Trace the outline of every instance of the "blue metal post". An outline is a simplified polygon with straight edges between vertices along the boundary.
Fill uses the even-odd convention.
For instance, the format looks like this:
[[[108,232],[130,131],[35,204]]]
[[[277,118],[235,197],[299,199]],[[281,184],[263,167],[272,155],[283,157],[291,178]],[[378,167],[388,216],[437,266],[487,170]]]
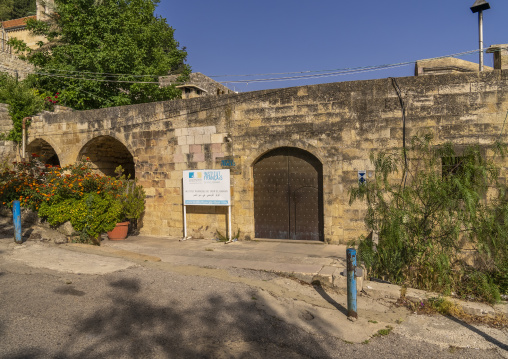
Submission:
[[[22,236],[21,219],[20,206],[20,202],[19,200],[15,200],[14,202],[13,200],[13,217],[15,242],[19,244],[23,243],[22,242]]]
[[[357,318],[357,293],[355,273],[356,267],[356,250],[351,248],[347,249],[347,297],[348,313],[348,317]]]

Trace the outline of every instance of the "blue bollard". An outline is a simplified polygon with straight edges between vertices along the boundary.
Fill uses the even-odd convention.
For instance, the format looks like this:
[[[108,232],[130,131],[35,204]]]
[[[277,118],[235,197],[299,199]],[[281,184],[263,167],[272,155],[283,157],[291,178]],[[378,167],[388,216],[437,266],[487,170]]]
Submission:
[[[20,206],[20,202],[19,200],[15,200],[14,202],[13,200],[13,217],[15,242],[19,244],[23,243],[22,242],[22,236],[21,219]]]
[[[357,293],[355,273],[356,271],[356,250],[351,248],[347,249],[347,299],[348,313],[348,317],[357,318]]]

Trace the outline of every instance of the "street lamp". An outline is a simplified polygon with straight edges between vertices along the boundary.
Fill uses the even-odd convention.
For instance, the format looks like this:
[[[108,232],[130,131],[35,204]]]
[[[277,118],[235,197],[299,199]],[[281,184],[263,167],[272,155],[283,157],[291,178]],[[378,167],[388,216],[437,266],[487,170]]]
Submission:
[[[479,34],[479,50],[480,48],[479,57],[479,71],[483,71],[483,10],[491,9],[489,3],[484,0],[476,0],[472,7],[470,8],[473,13],[474,13],[478,12]]]

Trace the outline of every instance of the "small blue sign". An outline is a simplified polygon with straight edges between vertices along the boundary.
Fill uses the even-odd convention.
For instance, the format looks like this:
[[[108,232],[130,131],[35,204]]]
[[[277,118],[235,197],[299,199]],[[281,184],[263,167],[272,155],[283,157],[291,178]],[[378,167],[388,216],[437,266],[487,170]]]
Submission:
[[[364,170],[362,171],[358,171],[358,181],[360,185],[361,185],[365,184],[367,180],[366,179],[366,171]]]

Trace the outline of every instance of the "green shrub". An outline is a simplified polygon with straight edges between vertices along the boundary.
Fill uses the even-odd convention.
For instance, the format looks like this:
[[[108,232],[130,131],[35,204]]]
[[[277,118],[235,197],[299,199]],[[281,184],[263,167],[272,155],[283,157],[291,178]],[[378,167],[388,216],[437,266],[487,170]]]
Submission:
[[[80,241],[94,244],[101,243],[96,240],[102,233],[112,230],[116,224],[127,219],[131,220],[139,218],[144,211],[144,204],[145,194],[141,186],[123,176],[117,178],[101,175],[94,173],[88,161],[80,161],[64,168],[54,167],[42,164],[34,154],[28,163],[15,163],[12,170],[5,168],[0,175],[0,205],[11,207],[14,200],[20,200],[21,206],[37,211],[39,216],[46,219],[51,225],[56,226],[69,221],[75,230],[81,232]]]
[[[360,260],[364,261],[371,274],[399,284],[448,294],[455,292],[465,296],[490,302],[499,301],[499,293],[506,293],[507,288],[508,258],[508,202],[505,196],[507,187],[498,180],[499,168],[491,159],[485,159],[477,146],[468,147],[460,155],[456,154],[451,143],[435,146],[430,135],[412,137],[410,148],[397,153],[383,151],[371,154],[371,160],[375,168],[375,178],[350,190],[350,203],[361,199],[368,205],[365,221],[369,230],[378,232],[379,242],[376,247],[371,239],[361,238],[358,255]],[[475,268],[472,272],[461,250],[465,245],[476,249],[474,260]]]

